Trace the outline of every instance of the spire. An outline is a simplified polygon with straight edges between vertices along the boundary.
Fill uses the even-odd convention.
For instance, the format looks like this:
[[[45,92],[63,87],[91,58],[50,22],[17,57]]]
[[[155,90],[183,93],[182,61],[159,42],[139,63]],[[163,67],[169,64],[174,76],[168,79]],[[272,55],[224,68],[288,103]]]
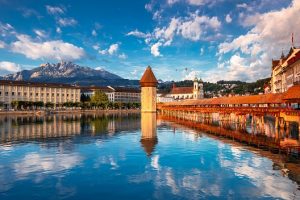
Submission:
[[[282,50],[281,59],[284,59],[285,55],[284,57],[283,48]]]
[[[158,82],[150,66],[148,66],[145,71],[140,81],[141,87],[155,87],[157,86]]]

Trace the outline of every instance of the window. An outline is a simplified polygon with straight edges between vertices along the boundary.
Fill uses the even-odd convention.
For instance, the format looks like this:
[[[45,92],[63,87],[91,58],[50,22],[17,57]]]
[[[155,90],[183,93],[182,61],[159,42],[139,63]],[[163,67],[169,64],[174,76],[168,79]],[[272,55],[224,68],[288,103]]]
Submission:
[[[34,94],[30,93],[30,97],[31,96]]]
[[[27,96],[27,94],[28,93],[24,92],[24,96]]]
[[[0,90],[0,96],[2,96],[2,92]]]
[[[41,93],[42,98],[44,95],[44,93]]]
[[[38,93],[36,93],[36,96],[38,96]]]
[[[54,97],[54,93],[52,93],[52,97]]]
[[[57,93],[57,97],[59,97],[59,93]]]
[[[69,94],[67,94],[67,97],[69,97]]]
[[[5,96],[8,96],[8,92],[5,92]]]
[[[62,97],[64,97],[64,94],[62,94]]]
[[[15,94],[15,92],[12,92],[12,96],[16,95]]]
[[[21,96],[21,92],[18,92],[18,96]]]
[[[49,93],[47,93],[47,97],[49,97]]]

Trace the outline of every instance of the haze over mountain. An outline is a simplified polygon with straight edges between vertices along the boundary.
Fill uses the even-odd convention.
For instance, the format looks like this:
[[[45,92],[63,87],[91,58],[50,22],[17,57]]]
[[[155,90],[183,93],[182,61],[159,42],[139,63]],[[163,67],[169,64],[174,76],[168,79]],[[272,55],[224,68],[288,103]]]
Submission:
[[[43,82],[52,82],[73,84],[86,85],[96,85],[103,86],[101,85],[126,86],[133,86],[139,83],[135,81],[124,79],[117,75],[107,71],[103,69],[93,69],[89,67],[84,67],[71,62],[63,62],[59,63],[50,63],[42,64],[38,67],[30,70],[24,70],[11,74],[6,75],[1,78],[7,80],[11,80]]]

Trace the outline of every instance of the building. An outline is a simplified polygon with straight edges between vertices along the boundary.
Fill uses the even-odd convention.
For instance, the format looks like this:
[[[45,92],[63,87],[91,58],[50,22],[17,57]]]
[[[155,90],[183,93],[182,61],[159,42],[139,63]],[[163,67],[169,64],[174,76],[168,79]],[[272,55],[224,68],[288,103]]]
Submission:
[[[131,103],[140,103],[141,99],[141,94],[140,89],[136,88],[119,87],[105,86],[107,87],[95,86],[84,86],[86,87],[81,87],[81,93],[90,97],[94,95],[95,93],[95,91],[99,90],[103,92],[107,95],[110,102],[114,102]]]
[[[175,100],[168,94],[162,93],[157,93],[157,103],[162,103],[171,102]]]
[[[286,91],[291,87],[300,83],[300,48],[298,48],[292,47],[289,52],[287,56],[286,56],[282,53],[281,59],[277,60],[272,60],[272,68],[271,85],[271,89],[272,93],[281,93]]]
[[[204,82],[200,79],[195,78],[193,83],[193,87],[176,87],[176,86],[174,83],[172,89],[169,95],[170,96],[175,100],[193,99],[200,99],[204,98],[203,83]]]
[[[0,80],[0,102],[4,108],[11,108],[11,101],[24,101],[35,102],[52,103],[56,106],[60,105],[67,102],[80,102],[80,89],[78,86],[74,86],[66,84],[48,83],[41,83],[22,81],[18,81]]]

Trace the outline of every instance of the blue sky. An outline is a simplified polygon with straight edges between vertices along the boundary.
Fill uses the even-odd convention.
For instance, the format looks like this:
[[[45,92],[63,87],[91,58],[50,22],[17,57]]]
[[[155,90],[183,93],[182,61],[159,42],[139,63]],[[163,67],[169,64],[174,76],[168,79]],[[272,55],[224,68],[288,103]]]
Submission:
[[[61,0],[57,1],[35,0],[18,1],[14,0],[0,0],[0,75],[11,73],[23,69],[30,69],[38,66],[42,63],[49,62],[72,61],[78,64],[95,68],[103,68],[128,79],[139,79],[147,65],[152,66],[157,77],[163,80],[177,80],[192,79],[196,76],[202,78],[206,81],[229,80],[236,80],[251,81],[270,76],[271,60],[279,57],[282,51],[287,52],[291,45],[291,36],[293,32],[296,45],[300,43],[300,20],[295,20],[300,18],[300,0],[255,0],[251,1],[239,0],[139,0],[81,1]]]

